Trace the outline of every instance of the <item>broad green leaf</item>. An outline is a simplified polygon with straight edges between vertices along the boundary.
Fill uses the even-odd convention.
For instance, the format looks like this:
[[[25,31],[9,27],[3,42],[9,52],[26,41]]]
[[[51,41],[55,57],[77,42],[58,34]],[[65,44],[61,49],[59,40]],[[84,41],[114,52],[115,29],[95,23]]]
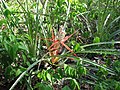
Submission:
[[[53,81],[51,79],[51,75],[48,73],[47,72],[47,77],[50,82]]]
[[[11,12],[7,9],[5,9],[4,13],[4,17],[5,15],[8,19],[11,14]]]
[[[41,90],[53,90],[51,86],[41,83],[37,83],[34,87],[34,89]]]
[[[41,78],[41,74],[39,72],[37,75],[38,78]]]
[[[80,50],[80,44],[78,42],[75,46],[74,50],[76,51],[76,52]]]
[[[19,68],[16,72],[16,76],[20,75],[22,72]]]
[[[95,37],[93,41],[93,43],[99,43],[100,42],[100,38],[99,37]]]
[[[67,86],[65,86],[61,89],[64,90],[72,90]]]

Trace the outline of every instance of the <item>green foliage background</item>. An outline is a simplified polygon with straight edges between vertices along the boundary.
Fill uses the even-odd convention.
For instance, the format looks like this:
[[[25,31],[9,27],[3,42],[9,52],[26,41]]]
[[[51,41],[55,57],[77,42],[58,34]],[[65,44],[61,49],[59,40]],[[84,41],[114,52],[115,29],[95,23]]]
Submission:
[[[25,90],[45,90],[47,89],[52,90],[56,89],[61,90],[78,90],[82,89],[82,90],[86,89],[97,90],[119,90],[120,88],[120,54],[120,0],[1,0],[0,3],[0,64],[0,76],[4,77],[4,79],[0,78],[0,89],[9,81],[6,88],[10,90],[19,88]],[[63,25],[67,34],[69,35],[76,31],[77,31],[66,43],[77,55],[78,57],[73,56],[69,51],[65,50],[58,56],[61,59],[55,64],[51,64],[51,59],[46,48],[52,44],[52,42],[46,39],[51,39],[51,30],[54,30],[55,35],[57,35],[58,30],[61,25]],[[73,62],[68,59],[72,59],[74,60]]]

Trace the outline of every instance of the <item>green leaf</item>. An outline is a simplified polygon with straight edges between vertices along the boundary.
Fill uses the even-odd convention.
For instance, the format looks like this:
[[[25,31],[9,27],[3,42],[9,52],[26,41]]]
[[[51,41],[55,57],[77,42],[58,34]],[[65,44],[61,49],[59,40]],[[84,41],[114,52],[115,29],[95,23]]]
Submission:
[[[48,73],[47,72],[47,77],[50,82],[53,81],[51,79],[51,75]]]
[[[6,25],[7,23],[6,19],[1,19],[0,22],[0,27],[2,27],[2,25]]]
[[[80,87],[77,81],[75,80],[77,79],[72,79],[76,85],[78,89],[79,90],[80,90]]]
[[[68,65],[66,64],[64,64],[64,69],[66,69]]]
[[[73,40],[72,42],[71,40],[71,44],[74,46],[76,43],[77,42]]]
[[[5,9],[4,13],[3,11],[4,16],[8,18],[10,16],[11,12],[7,9]]]
[[[20,75],[22,72],[19,68],[16,72],[16,76]]]
[[[41,83],[37,83],[34,88],[34,89],[41,90],[53,90],[51,86]]]
[[[83,48],[84,48],[92,46],[101,45],[114,44],[120,44],[120,41],[114,41],[110,42],[101,42],[97,43],[87,44],[80,47]]]
[[[113,64],[113,68],[116,73],[116,74],[120,75],[120,61],[118,60],[116,60]]]
[[[79,83],[75,80],[77,79],[74,79],[70,77],[71,78],[66,78],[66,80],[70,80],[74,82],[73,83],[76,85],[75,88],[77,85],[77,90],[81,90],[80,89]]]
[[[67,86],[65,86],[61,89],[64,90],[72,90]]]
[[[96,66],[100,68],[102,68],[108,71],[109,73],[110,74],[115,75],[115,72],[112,70],[108,68],[98,64],[88,59],[82,58],[75,58],[79,60],[90,64]]]
[[[99,37],[95,37],[93,41],[93,43],[99,43],[100,42],[100,38]]]
[[[80,49],[80,44],[78,42],[75,46],[74,50],[77,51],[81,50]]]
[[[24,63],[24,65],[27,61],[26,55],[23,53],[22,56]]]
[[[22,42],[20,42],[18,48],[19,46],[19,50],[20,49],[27,51],[28,49],[26,45]]]
[[[120,29],[117,30],[112,33],[110,38],[112,38],[119,34],[120,34]]]

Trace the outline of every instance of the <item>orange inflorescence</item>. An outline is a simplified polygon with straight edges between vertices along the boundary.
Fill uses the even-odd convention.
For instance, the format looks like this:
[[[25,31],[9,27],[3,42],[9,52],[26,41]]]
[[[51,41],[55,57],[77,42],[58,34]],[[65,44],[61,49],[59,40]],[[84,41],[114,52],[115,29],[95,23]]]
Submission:
[[[48,48],[49,52],[50,57],[51,56],[56,56],[51,58],[53,59],[51,61],[52,63],[56,63],[59,59],[59,57],[55,57],[58,55],[59,55],[59,53],[63,50],[61,50],[63,46],[67,49],[72,53],[75,55],[73,56],[78,56],[72,52],[74,51],[70,49],[64,42],[68,40],[75,32],[74,33],[70,35],[65,37],[65,33],[66,35],[65,31],[62,31],[62,28],[60,28],[57,36],[55,36],[53,30],[52,31],[52,41],[53,41],[52,45]]]

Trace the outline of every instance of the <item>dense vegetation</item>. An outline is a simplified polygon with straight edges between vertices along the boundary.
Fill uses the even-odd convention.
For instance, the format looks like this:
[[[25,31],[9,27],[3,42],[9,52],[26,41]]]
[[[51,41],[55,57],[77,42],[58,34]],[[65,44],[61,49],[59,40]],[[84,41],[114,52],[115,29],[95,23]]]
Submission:
[[[23,90],[83,90],[120,90],[120,0],[1,0],[0,3],[0,64],[0,90],[18,90],[16,89]],[[60,37],[58,31],[62,26],[66,32],[66,35],[74,34],[64,43],[71,49],[71,52],[64,47],[61,48],[62,44],[60,43],[60,48],[56,48],[50,51],[48,48],[54,43],[57,45],[53,39],[53,30],[56,37]],[[62,52],[55,54],[53,53],[56,49]],[[51,60],[57,58],[57,62],[53,63],[52,64]]]

